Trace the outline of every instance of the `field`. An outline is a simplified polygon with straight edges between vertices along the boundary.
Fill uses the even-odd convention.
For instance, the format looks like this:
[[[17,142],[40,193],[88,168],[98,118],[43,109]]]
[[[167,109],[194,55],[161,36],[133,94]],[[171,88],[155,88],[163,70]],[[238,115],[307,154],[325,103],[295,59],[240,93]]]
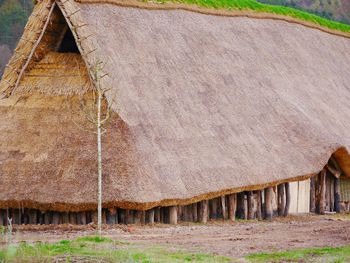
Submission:
[[[70,225],[56,226],[25,226],[15,227],[12,235],[8,235],[3,231],[0,246],[0,262],[220,262],[350,262],[350,216],[311,216],[292,216],[281,219],[276,219],[271,222],[263,221],[242,221],[231,223],[219,221],[214,221],[206,225],[184,223],[176,226],[162,225],[146,226],[134,225],[106,226],[102,237],[98,237],[93,226],[74,226]]]

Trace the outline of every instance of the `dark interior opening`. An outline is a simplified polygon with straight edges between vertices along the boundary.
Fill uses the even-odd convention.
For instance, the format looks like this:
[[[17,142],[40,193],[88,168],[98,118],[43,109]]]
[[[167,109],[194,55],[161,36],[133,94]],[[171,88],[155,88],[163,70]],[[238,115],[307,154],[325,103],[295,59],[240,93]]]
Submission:
[[[77,46],[73,35],[71,31],[71,30],[68,29],[65,34],[63,39],[59,47],[58,52],[63,53],[79,53],[78,47]]]

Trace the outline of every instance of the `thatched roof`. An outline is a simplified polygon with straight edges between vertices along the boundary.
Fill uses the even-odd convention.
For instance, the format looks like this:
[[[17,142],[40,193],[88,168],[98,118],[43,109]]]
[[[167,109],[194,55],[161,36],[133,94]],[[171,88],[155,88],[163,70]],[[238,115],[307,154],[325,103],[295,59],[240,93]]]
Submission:
[[[281,182],[306,178],[321,170],[331,155],[337,151],[335,156],[345,173],[349,174],[349,156],[347,150],[350,145],[349,129],[350,67],[350,39],[282,20],[209,15],[183,10],[152,10],[118,5],[77,3],[69,0],[58,5],[67,18],[88,69],[98,61],[104,62],[103,72],[109,75],[102,79],[102,85],[112,88],[110,98],[116,97],[115,113],[104,142],[104,194],[105,206],[146,209],[152,206],[191,202],[247,189],[256,189]],[[6,96],[1,102],[0,144],[1,150],[0,176],[3,183],[0,187],[0,206],[23,205],[42,209],[69,210],[91,209],[96,203],[96,164],[95,135],[78,130],[74,122],[85,122],[74,109],[78,103],[78,96],[87,90],[81,89],[75,92],[54,86],[51,95],[47,89],[20,89],[38,64],[34,61],[28,68],[17,88],[14,84],[17,80],[8,67],[0,87]],[[31,21],[24,34],[28,39],[31,31],[45,26],[45,17],[41,17],[40,22]],[[21,70],[27,61],[17,54],[10,63],[10,67]],[[31,42],[20,42],[18,51],[29,54],[35,42],[34,36]],[[51,10],[51,1],[38,2],[35,10]],[[43,48],[33,56],[40,62],[50,51]],[[58,17],[51,26],[53,31],[61,23]],[[55,42],[48,36],[42,36],[49,42]]]

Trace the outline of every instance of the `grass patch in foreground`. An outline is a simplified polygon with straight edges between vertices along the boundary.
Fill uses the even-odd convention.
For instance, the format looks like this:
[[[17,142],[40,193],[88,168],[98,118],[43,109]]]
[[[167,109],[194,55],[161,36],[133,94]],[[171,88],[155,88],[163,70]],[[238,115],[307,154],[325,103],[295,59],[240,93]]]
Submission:
[[[350,246],[340,247],[332,248],[328,247],[324,248],[313,248],[292,250],[283,252],[265,253],[258,253],[249,255],[245,258],[252,262],[328,262],[341,263],[350,262]]]
[[[80,261],[80,260],[108,262],[140,262],[144,263],[159,262],[216,262],[220,263],[227,262],[231,262],[231,259],[214,255],[198,253],[191,253],[179,251],[170,251],[164,248],[156,247],[138,248],[126,242],[115,241],[108,238],[102,238],[95,236],[89,236],[85,237],[80,237],[74,240],[63,240],[59,242],[49,243],[38,242],[34,244],[30,244],[23,242],[19,244],[12,244],[5,248],[0,248],[0,262],[49,262],[63,260],[62,262]]]
[[[306,21],[314,23],[330,29],[337,30],[350,33],[350,26],[339,22],[329,20],[307,12],[302,11],[289,7],[272,5],[260,3],[255,0],[154,0],[154,2],[161,3],[167,3],[167,2],[188,4],[195,5],[202,7],[231,10],[253,10],[251,11],[270,13],[279,15],[283,15]]]

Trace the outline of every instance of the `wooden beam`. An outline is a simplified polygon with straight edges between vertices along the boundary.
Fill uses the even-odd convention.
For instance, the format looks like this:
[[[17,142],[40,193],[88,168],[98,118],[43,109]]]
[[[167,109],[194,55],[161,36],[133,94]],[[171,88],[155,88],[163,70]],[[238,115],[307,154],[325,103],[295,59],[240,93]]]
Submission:
[[[178,220],[177,211],[177,206],[170,206],[169,209],[169,224],[173,224],[173,225],[177,224]]]
[[[314,176],[310,178],[310,211],[311,213],[315,213],[316,211],[316,180],[315,176]]]
[[[272,187],[267,187],[269,188],[265,188],[264,192],[265,198],[265,219],[270,220],[272,220],[273,212],[272,205],[273,191]]]
[[[334,208],[335,212],[339,213],[341,212],[340,197],[340,180],[339,178],[335,178],[334,183]]]
[[[241,192],[237,194],[237,203],[236,214],[239,219],[247,219],[245,209],[245,193],[243,192]]]
[[[285,192],[286,200],[285,204],[284,215],[285,217],[288,216],[290,208],[291,199],[290,184],[289,182],[288,182],[284,184],[285,188]]]
[[[277,194],[277,200],[278,212],[278,216],[284,216],[285,204],[285,186],[284,184],[280,184],[278,185]]]
[[[236,212],[237,200],[237,195],[235,194],[232,194],[228,195],[228,214],[229,220],[234,221],[235,221]]]
[[[208,217],[208,200],[204,200],[199,202],[199,222],[203,223],[207,223]]]
[[[248,211],[247,216],[248,220],[250,220],[255,219],[254,202],[254,196],[253,191],[248,191],[247,194],[247,207]]]

